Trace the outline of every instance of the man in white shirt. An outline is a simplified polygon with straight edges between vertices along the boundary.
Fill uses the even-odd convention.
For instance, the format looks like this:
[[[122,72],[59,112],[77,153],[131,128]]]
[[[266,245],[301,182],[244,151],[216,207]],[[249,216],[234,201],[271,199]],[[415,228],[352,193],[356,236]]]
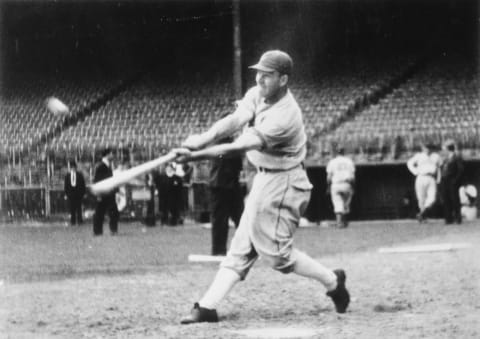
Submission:
[[[335,157],[328,162],[326,170],[327,174],[327,185],[328,183],[331,198],[337,223],[337,227],[344,228],[348,226],[348,221],[347,217],[350,211],[350,206],[354,191],[353,185],[355,180],[355,166],[352,160],[348,157],[344,155],[344,150],[342,147],[338,146]]]
[[[410,172],[416,177],[415,184],[415,190],[418,203],[419,211],[417,218],[419,222],[423,222],[429,209],[432,207],[436,200],[437,190],[437,185],[440,180],[440,171],[441,159],[438,153],[434,152],[434,145],[430,144],[423,144],[421,152],[417,153],[407,161],[407,166]]]

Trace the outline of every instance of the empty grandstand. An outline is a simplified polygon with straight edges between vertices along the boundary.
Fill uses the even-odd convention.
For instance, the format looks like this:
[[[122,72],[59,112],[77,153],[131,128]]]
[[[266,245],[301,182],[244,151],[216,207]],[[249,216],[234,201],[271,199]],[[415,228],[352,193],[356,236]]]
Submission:
[[[48,187],[48,191],[58,191],[68,158],[75,158],[81,162],[88,179],[100,149],[112,146],[121,156],[126,149],[131,163],[138,163],[158,156],[181,143],[189,134],[201,131],[221,116],[233,110],[237,99],[235,88],[239,85],[244,91],[254,83],[247,67],[267,48],[287,49],[295,59],[295,72],[292,89],[302,108],[309,138],[308,164],[312,178],[320,188],[324,183],[318,178],[333,146],[341,142],[357,162],[366,166],[403,166],[406,158],[427,140],[440,146],[445,139],[455,138],[473,167],[480,158],[480,121],[477,1],[402,1],[398,0],[358,2],[342,1],[240,1],[240,11],[236,13],[231,2],[202,0],[197,2],[146,1],[96,2],[1,2],[2,54],[0,136],[0,152],[3,207],[7,202],[7,190],[22,187]],[[44,100],[51,95],[59,96],[71,109],[69,116],[54,116],[45,109]],[[242,67],[242,79],[236,84],[233,70],[236,64]],[[241,40],[241,53],[234,54],[234,38]],[[238,33],[233,27],[235,15],[241,18]],[[373,216],[381,212],[375,211],[364,215]]]

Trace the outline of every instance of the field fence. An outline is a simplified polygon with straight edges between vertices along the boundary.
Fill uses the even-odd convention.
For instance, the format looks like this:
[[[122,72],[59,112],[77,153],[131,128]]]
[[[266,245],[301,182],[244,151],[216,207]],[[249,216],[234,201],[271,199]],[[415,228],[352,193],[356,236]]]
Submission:
[[[65,197],[63,187],[57,186],[51,187],[44,185],[36,186],[12,187],[0,187],[0,218],[5,221],[19,219],[66,218],[69,212],[69,204]],[[169,198],[162,196],[162,192],[155,191],[153,195],[147,186],[131,185],[125,185],[125,206],[120,212],[121,218],[131,220],[143,220],[147,214],[147,206],[153,199],[155,215],[160,213],[160,200]],[[182,193],[182,211],[184,216],[200,222],[208,221],[209,207],[209,192],[207,183],[193,183],[184,185]],[[88,191],[83,200],[83,209],[84,219],[92,218],[97,198]]]

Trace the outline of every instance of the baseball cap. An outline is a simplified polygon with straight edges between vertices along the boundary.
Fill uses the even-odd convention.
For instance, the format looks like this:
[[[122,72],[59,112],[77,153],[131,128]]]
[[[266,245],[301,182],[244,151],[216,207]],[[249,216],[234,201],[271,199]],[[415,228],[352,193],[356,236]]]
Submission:
[[[250,69],[254,69],[266,72],[272,72],[277,71],[281,74],[285,74],[290,75],[293,67],[293,62],[290,56],[286,53],[282,51],[278,50],[272,50],[264,53],[261,57],[258,63],[249,67]]]

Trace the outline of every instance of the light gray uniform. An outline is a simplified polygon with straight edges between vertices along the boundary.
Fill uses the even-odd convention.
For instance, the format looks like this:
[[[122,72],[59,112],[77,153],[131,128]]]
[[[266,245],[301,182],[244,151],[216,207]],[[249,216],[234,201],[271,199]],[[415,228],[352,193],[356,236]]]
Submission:
[[[331,191],[330,189],[331,198],[335,213],[346,214],[350,213],[350,206],[353,195],[353,188],[352,184],[355,178],[355,165],[351,159],[343,155],[339,155],[328,162],[326,169],[326,171],[330,178],[331,182]]]
[[[247,151],[247,159],[259,170],[254,178],[251,190],[238,228],[232,240],[227,256],[221,266],[235,270],[243,280],[259,255],[270,263],[272,267],[285,273],[292,272],[295,261],[295,251],[292,246],[293,236],[300,219],[308,204],[312,186],[308,179],[302,164],[306,154],[306,135],[300,108],[290,92],[273,105],[266,104],[264,99],[260,96],[258,87],[253,87],[247,92],[234,113],[254,119],[254,125],[246,129],[243,133],[253,133],[260,137],[264,146],[259,150]]]

